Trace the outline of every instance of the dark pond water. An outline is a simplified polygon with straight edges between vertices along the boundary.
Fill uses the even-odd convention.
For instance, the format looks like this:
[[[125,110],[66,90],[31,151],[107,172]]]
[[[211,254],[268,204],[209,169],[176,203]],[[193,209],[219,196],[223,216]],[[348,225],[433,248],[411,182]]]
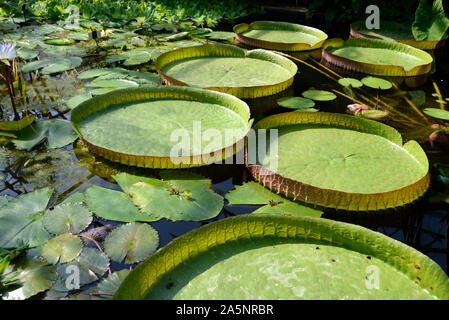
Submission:
[[[76,192],[82,192],[92,185],[99,185],[113,189],[120,190],[119,186],[110,177],[120,171],[158,174],[153,171],[130,168],[114,164],[91,154],[78,142],[61,150],[46,150],[44,146],[39,147],[31,152],[18,151],[5,141],[0,142],[0,195],[16,196],[23,193],[48,186],[55,189],[54,204]],[[434,183],[428,194],[418,202],[406,208],[408,216],[401,220],[385,226],[371,228],[410,245],[427,255],[435,261],[447,272],[449,262],[448,235],[449,205],[442,202],[430,202],[436,186]],[[79,84],[70,73],[54,78],[44,78],[30,85],[27,90],[33,91],[31,104],[38,115],[47,118],[56,117],[70,119],[70,111],[63,107],[62,100],[72,95],[72,89]],[[201,222],[172,222],[165,219],[150,224],[159,232],[160,246],[164,246],[176,237],[210,222],[239,214],[251,213],[259,206],[225,206],[221,213],[214,219]],[[213,180],[212,188],[218,193],[223,196],[236,185],[248,180],[250,176],[244,166],[216,165],[198,169],[197,171]],[[406,139],[416,139],[423,144],[432,166],[437,163],[449,164],[449,154],[447,150],[432,149],[427,141],[429,130],[427,125],[412,125],[399,115],[394,114],[393,120],[387,123],[398,129]],[[304,91],[312,87],[325,90],[340,88],[332,80],[304,64],[299,64],[299,73],[296,78],[292,94],[298,96]],[[449,90],[446,79],[449,79],[449,62],[440,58],[433,79],[437,83],[445,97],[449,97]],[[346,106],[352,102],[346,98],[340,97],[333,101],[316,104],[320,111],[337,112],[341,113],[346,112]],[[394,104],[394,109],[420,122],[424,121],[404,101]],[[415,89],[410,89],[401,86],[399,91],[416,90],[424,90],[428,99],[428,103],[432,104],[433,83],[429,81],[426,85]],[[397,101],[401,100],[395,93],[385,93],[369,92],[373,97]],[[287,111],[286,109],[278,108],[255,116],[256,120],[270,114]],[[117,223],[97,218],[92,227]],[[123,269],[124,265],[116,264],[111,265],[113,270]],[[311,66],[320,67],[317,63],[310,61]],[[447,56],[447,49],[440,54]],[[349,96],[353,93],[343,92]],[[398,172],[403,169],[397,168]]]

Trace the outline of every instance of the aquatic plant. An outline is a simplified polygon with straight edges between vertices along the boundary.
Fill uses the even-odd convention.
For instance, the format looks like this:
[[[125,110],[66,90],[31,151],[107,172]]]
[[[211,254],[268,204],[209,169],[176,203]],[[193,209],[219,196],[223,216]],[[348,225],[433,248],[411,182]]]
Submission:
[[[0,43],[0,62],[2,63],[0,66],[2,68],[0,72],[0,76],[6,83],[14,112],[14,120],[19,120],[19,116],[14,99],[15,95],[14,83],[18,77],[17,74],[17,67],[15,63],[15,59],[17,55],[16,43]]]

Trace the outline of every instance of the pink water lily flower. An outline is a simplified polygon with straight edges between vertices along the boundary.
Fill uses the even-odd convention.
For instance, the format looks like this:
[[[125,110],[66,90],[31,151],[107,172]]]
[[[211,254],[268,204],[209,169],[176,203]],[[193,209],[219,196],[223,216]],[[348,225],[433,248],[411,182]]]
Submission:
[[[363,110],[367,110],[370,108],[366,105],[362,104],[349,104],[351,105],[347,105],[348,110],[352,112],[359,112]]]
[[[5,43],[1,44],[0,42],[0,61],[7,65],[8,66],[10,66],[10,62],[8,61],[12,60],[17,57],[17,53],[16,44],[14,43]]]

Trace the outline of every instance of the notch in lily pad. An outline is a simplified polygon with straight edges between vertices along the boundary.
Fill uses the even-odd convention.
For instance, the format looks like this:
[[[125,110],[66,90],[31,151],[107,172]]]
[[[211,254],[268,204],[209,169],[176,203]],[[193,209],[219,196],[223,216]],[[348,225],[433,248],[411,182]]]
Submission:
[[[159,236],[156,230],[148,224],[132,222],[118,227],[108,234],[104,242],[104,248],[106,253],[113,261],[121,263],[125,259],[126,264],[130,264],[142,261],[144,259],[150,254],[156,250],[159,244]]]
[[[81,252],[83,247],[82,242],[79,237],[69,233],[65,233],[58,236],[47,241],[45,245],[43,246],[41,255],[45,258],[45,260],[52,264],[62,263],[66,263],[71,261],[75,259]]]

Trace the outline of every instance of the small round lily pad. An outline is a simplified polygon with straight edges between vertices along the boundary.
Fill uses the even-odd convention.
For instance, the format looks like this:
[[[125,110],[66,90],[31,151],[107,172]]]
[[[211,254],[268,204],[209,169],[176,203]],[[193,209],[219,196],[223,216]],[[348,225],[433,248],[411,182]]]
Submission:
[[[56,207],[55,209],[45,214],[44,219],[44,225],[47,231],[54,234],[72,233],[75,234],[80,232],[86,228],[92,221],[92,213],[85,207],[80,204],[65,204]]]
[[[106,238],[104,242],[104,248],[106,253],[113,261],[121,263],[125,259],[126,264],[130,264],[138,262],[146,258],[150,254],[156,250],[159,244],[159,236],[156,230],[148,224],[132,222],[121,226],[113,230]]]
[[[361,80],[361,81],[364,85],[374,89],[387,90],[391,89],[392,88],[392,84],[391,82],[380,78],[374,77],[366,77]]]
[[[277,103],[281,106],[286,108],[299,110],[307,109],[311,108],[315,106],[315,102],[313,100],[301,97],[284,97],[286,98],[281,98],[277,100]]]
[[[363,83],[357,79],[351,78],[341,78],[343,79],[339,79],[338,82],[339,84],[345,87],[349,87],[358,88],[363,86]]]
[[[47,241],[47,243],[43,246],[41,255],[51,264],[64,263],[69,262],[73,260],[81,253],[82,249],[82,241],[77,236],[70,234],[66,233],[58,236]]]
[[[335,99],[338,97],[333,93],[328,91],[320,90],[308,90],[302,93],[303,97],[313,100],[318,101],[330,101]]]
[[[423,109],[423,112],[429,116],[439,119],[449,121],[449,111],[436,108],[427,108]]]

